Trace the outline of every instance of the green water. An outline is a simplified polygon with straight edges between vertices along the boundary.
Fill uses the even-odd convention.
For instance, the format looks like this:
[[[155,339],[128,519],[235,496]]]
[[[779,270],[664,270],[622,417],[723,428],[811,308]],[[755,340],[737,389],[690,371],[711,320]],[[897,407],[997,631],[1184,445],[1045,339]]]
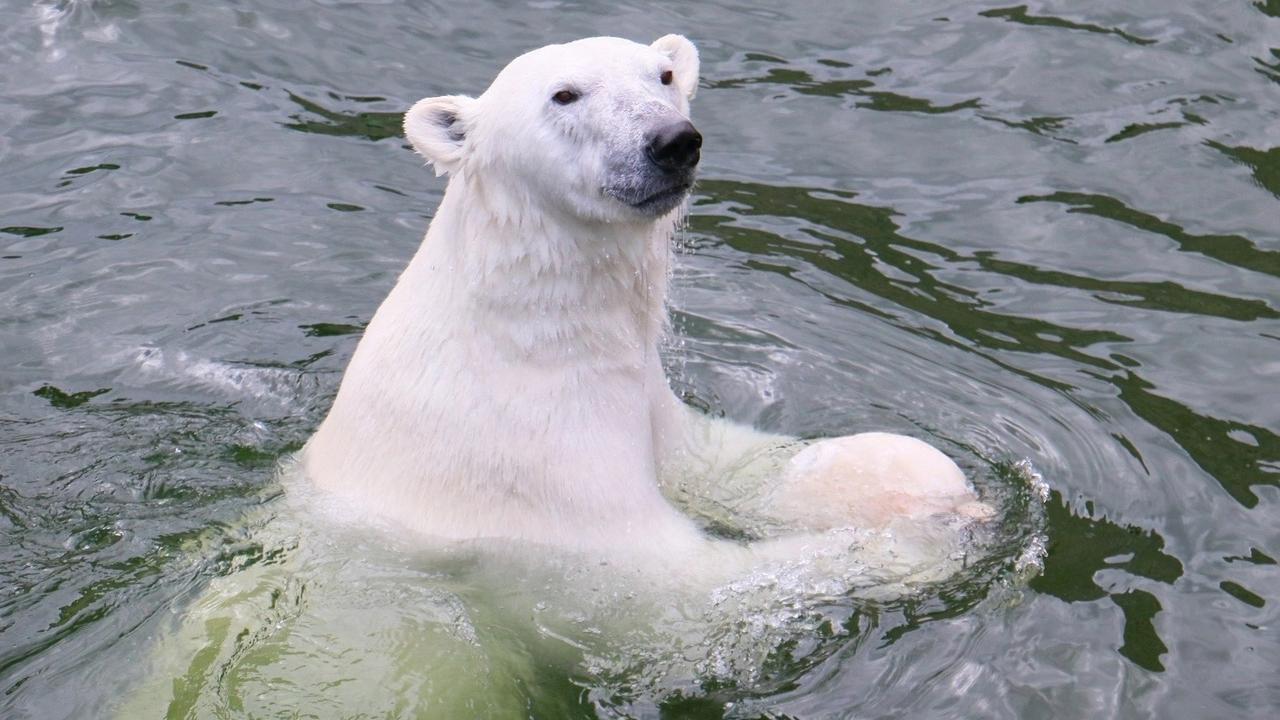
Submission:
[[[1280,5],[1274,2],[1050,2],[1017,6],[975,2],[602,4],[574,3],[4,2],[0,7],[0,717],[91,718],[119,700],[128,671],[200,594],[256,562],[240,538],[242,518],[277,495],[274,464],[303,443],[322,418],[361,330],[415,248],[444,188],[398,138],[399,114],[421,96],[480,91],[510,56],[549,42],[607,33],[648,41],[674,30],[698,43],[704,66],[693,118],[706,139],[703,166],[674,282],[671,376],[691,404],[775,431],[814,437],[882,428],[924,437],[957,457],[1004,509],[1001,532],[965,574],[901,600],[831,599],[822,624],[795,626],[751,676],[686,678],[677,690],[644,690],[645,667],[600,668],[531,650],[521,687],[505,688],[540,717],[1273,717],[1280,708],[1279,571],[1280,391]],[[1028,459],[1052,488],[1042,513],[1019,505],[1014,465]],[[1020,551],[1044,537],[1044,572],[1027,581],[1013,569]],[[686,652],[713,657],[721,649],[714,634]]]

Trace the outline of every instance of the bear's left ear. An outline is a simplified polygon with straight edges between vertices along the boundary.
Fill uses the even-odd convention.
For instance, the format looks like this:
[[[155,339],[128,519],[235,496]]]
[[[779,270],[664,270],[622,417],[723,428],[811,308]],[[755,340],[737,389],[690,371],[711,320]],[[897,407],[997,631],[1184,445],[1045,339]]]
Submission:
[[[465,143],[475,99],[467,96],[456,95],[429,98],[418,101],[406,114],[404,120],[405,135],[416,151],[433,165],[437,176],[455,171],[460,165],[464,155]]]
[[[686,37],[676,34],[670,34],[660,38],[653,43],[651,47],[667,55],[672,60],[674,77],[678,87],[684,92],[687,98],[693,99],[697,90],[700,64],[697,49]]]

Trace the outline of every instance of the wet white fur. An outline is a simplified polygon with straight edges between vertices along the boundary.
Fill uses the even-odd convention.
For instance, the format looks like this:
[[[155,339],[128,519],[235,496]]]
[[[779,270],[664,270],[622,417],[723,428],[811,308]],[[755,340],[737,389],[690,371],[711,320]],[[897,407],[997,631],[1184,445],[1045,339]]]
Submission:
[[[667,383],[657,350],[666,327],[665,299],[671,259],[669,244],[680,210],[658,218],[644,216],[609,195],[610,183],[628,182],[642,158],[643,134],[657,120],[686,117],[698,76],[698,53],[685,37],[669,35],[648,46],[614,38],[594,38],[538,49],[511,61],[482,96],[420,100],[405,117],[406,137],[439,172],[451,175],[447,191],[422,245],[370,323],[349,365],[332,410],[303,453],[304,472],[316,485],[347,502],[430,536],[449,539],[510,538],[577,548],[643,548],[656,551],[708,543],[690,520],[673,508],[659,490],[660,474],[695,465],[706,471],[787,439],[699,416],[676,400]],[[820,442],[805,450],[768,488],[776,516],[798,529],[870,524],[919,510],[951,511],[974,499],[955,463],[923,442],[899,436],[876,434]],[[577,102],[562,106],[549,99],[563,87],[582,94]],[[664,69],[675,73],[671,86],[659,82]]]

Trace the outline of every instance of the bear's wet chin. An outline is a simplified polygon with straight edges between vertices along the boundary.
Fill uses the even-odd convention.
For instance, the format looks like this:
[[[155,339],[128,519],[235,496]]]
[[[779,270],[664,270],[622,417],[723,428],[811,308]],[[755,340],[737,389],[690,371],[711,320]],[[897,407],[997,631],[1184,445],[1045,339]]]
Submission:
[[[656,217],[664,215],[678,207],[687,196],[691,188],[692,178],[661,186],[656,183],[640,188],[607,189],[606,193],[615,199],[644,215]]]
[[[691,186],[687,183],[680,183],[669,188],[659,191],[640,201],[632,204],[632,207],[646,214],[659,215],[665,214],[679,205],[688,194]]]

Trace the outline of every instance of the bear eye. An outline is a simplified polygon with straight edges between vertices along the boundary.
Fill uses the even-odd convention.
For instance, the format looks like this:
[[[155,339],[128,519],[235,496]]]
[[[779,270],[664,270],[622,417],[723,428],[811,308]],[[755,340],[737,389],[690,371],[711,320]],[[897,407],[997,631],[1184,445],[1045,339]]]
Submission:
[[[553,101],[561,105],[567,105],[572,103],[580,98],[580,94],[571,90],[566,89],[556,92],[552,97]]]
[[[660,78],[662,85],[670,85],[673,80],[673,73],[670,69],[662,72]]]

